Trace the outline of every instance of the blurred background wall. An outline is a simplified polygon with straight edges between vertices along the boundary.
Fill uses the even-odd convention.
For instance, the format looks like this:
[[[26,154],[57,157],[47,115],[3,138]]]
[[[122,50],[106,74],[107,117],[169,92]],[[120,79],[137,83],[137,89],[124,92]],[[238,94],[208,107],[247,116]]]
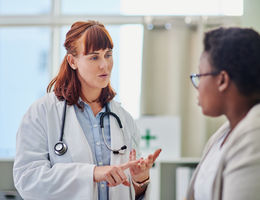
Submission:
[[[146,115],[158,116],[170,115],[181,117],[181,157],[199,157],[205,143],[212,133],[226,120],[222,117],[213,119],[203,116],[200,109],[197,105],[197,92],[192,86],[189,79],[189,74],[198,72],[199,59],[202,49],[202,42],[204,31],[220,26],[235,26],[252,27],[260,31],[259,14],[260,3],[258,0],[232,1],[217,0],[213,1],[200,0],[194,1],[189,0],[181,1],[145,1],[137,1],[117,0],[113,1],[61,0],[44,0],[40,1],[28,0],[0,0],[0,121],[0,157],[13,159],[15,150],[15,135],[23,115],[31,103],[45,94],[47,84],[57,73],[65,52],[63,45],[65,34],[72,23],[78,20],[85,20],[92,19],[100,21],[105,24],[110,32],[115,43],[114,55],[115,63],[113,71],[112,84],[118,94],[116,98],[136,119]]]

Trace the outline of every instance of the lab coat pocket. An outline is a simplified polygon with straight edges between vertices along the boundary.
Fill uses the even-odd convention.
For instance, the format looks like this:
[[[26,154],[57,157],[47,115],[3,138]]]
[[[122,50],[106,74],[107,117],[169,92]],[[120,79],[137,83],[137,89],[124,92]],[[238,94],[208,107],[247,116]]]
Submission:
[[[110,190],[109,195],[109,199],[118,200],[124,199],[125,200],[131,200],[131,192],[130,187],[126,186],[122,184],[114,187],[110,187],[109,190]]]

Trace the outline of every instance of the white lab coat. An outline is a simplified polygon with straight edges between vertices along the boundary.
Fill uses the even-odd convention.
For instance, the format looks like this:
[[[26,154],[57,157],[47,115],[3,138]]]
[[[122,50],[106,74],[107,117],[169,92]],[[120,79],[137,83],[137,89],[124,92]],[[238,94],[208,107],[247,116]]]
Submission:
[[[79,123],[73,106],[67,106],[66,118],[63,141],[67,144],[68,150],[64,155],[59,156],[54,153],[54,146],[59,140],[61,129],[61,123],[64,101],[59,101],[56,97],[54,93],[49,93],[31,106],[25,115],[23,119],[17,134],[16,154],[13,171],[15,186],[22,197],[26,200],[55,200],[59,199],[66,200],[94,200],[98,199],[98,194],[97,185],[93,180],[93,176],[94,164],[91,149]],[[134,148],[137,149],[139,141],[139,136],[137,128],[133,119],[117,102],[111,100],[110,109],[120,117],[123,127],[125,140],[123,139],[122,134],[114,117],[110,117],[111,141],[112,148],[120,148],[126,141],[127,149],[125,155],[116,155],[111,152],[111,165],[115,165],[124,163],[128,161],[130,149]],[[121,184],[115,187],[109,187],[109,200],[134,200],[136,195],[132,184],[130,188]],[[149,199],[149,190],[150,186],[148,186],[144,199]],[[131,177],[128,169],[125,171],[131,184]]]

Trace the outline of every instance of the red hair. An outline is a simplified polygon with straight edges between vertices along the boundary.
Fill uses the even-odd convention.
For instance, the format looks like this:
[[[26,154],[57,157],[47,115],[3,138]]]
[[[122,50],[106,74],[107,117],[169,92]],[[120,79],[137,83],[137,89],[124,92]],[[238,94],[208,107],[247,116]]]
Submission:
[[[78,100],[81,93],[81,84],[77,76],[76,71],[71,68],[67,60],[67,55],[71,53],[74,57],[78,55],[77,48],[77,42],[82,35],[85,34],[85,47],[84,54],[86,55],[91,51],[95,51],[108,48],[113,50],[113,43],[111,37],[108,32],[105,28],[104,25],[96,21],[89,21],[85,22],[76,22],[72,25],[70,30],[66,33],[66,39],[64,45],[67,51],[60,68],[58,75],[53,79],[52,79],[47,88],[47,92],[50,92],[54,85],[53,91],[59,100],[66,100],[69,106],[75,104],[82,109],[82,106],[78,104]],[[109,83],[107,87],[103,88],[99,97],[97,100],[101,105],[102,107],[108,102],[112,100],[116,94]]]

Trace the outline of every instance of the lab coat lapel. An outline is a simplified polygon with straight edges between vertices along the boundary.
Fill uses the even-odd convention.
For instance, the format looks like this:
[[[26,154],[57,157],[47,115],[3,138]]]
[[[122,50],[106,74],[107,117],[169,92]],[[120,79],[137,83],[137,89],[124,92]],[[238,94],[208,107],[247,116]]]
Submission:
[[[74,162],[79,162],[94,163],[91,149],[89,145],[82,129],[78,121],[74,108],[74,106],[68,106],[67,104],[66,121],[64,129],[64,140],[68,145],[68,151],[69,151]]]
[[[111,143],[111,147],[112,149],[116,149],[120,148],[124,145],[124,136],[121,131],[116,119],[112,116],[109,117],[110,121],[110,127]],[[126,157],[127,152],[125,149],[126,153],[122,155],[120,154],[113,154],[115,153],[111,152],[111,165],[118,165],[128,161],[127,160]],[[113,103],[115,103],[112,101],[110,105],[110,109],[112,113],[113,111],[120,119],[122,123],[123,129],[124,130],[124,123],[122,120],[122,116],[121,118],[120,114]],[[124,131],[122,132],[124,133]]]
[[[124,129],[126,125],[126,121],[124,121],[124,113],[120,112],[120,110],[114,101],[111,101],[110,106],[110,110],[116,114],[120,119],[122,123],[123,129],[123,135],[122,133],[116,119],[112,116],[110,116],[110,125],[111,145],[112,149],[116,149],[128,144],[125,144],[124,136],[125,132]],[[134,191],[130,192],[128,187],[127,187],[121,184],[115,187],[111,187],[109,190],[109,199],[117,199],[134,200]],[[128,162],[129,156],[129,149],[126,149],[124,154],[115,154],[111,151],[111,160],[110,165],[119,165]],[[126,175],[127,173],[130,178],[129,171],[125,169]]]

